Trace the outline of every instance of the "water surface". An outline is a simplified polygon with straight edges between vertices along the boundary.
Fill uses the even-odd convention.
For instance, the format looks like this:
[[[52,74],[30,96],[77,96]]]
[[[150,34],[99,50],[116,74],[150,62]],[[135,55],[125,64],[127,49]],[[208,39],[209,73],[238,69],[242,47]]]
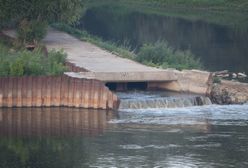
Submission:
[[[213,105],[209,106],[202,106],[182,108],[164,109],[138,109],[122,110],[117,114],[111,111],[101,111],[65,108],[25,109],[0,109],[0,167],[13,167],[65,168],[70,167],[74,168],[93,167],[175,167],[243,167],[248,167],[248,105],[228,106],[220,106]]]

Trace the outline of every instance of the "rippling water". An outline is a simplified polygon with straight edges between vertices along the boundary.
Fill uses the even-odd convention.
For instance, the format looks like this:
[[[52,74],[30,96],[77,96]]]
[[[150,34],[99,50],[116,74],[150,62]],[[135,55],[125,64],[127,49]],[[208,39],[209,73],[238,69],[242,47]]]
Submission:
[[[248,105],[234,105],[226,106],[210,105],[208,106],[197,106],[184,108],[180,108],[172,109],[173,108],[165,109],[124,109],[126,110],[119,113],[120,117],[121,118],[110,121],[112,123],[120,123],[125,124],[132,123],[136,124],[141,123],[147,124],[164,125],[187,125],[204,124],[208,123],[210,125],[242,125],[247,126],[248,122]]]
[[[118,113],[110,111],[102,111],[62,108],[28,109],[0,109],[0,167],[6,167],[62,168],[73,167],[71,168],[96,167],[159,167],[185,168],[204,167],[237,167],[244,168],[248,167],[248,105],[222,106],[211,105],[209,106],[202,106],[182,108],[164,109],[136,109],[122,110]]]

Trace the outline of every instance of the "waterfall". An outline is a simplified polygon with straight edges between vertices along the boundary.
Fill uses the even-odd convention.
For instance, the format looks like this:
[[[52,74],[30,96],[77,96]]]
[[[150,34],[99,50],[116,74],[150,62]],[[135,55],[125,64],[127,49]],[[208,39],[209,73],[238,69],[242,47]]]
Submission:
[[[177,108],[195,106],[210,105],[212,104],[210,99],[208,97],[196,95],[180,96],[174,96],[164,97],[151,95],[151,96],[143,96],[138,97],[134,94],[128,98],[126,97],[128,96],[123,96],[124,98],[122,99],[121,97],[120,105],[119,109],[139,109],[158,108]]]

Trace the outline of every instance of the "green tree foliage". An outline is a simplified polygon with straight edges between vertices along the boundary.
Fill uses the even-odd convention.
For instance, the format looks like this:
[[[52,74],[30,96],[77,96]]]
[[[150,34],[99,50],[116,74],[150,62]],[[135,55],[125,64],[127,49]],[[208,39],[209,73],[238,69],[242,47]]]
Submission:
[[[1,0],[0,3],[0,19],[7,20],[11,20],[20,21],[24,19],[30,20],[45,21],[49,22],[60,21],[64,22],[71,23],[75,22],[80,16],[82,7],[82,1],[80,0],[26,0]]]
[[[37,20],[30,21],[30,22],[25,19],[19,24],[17,31],[18,39],[23,43],[36,43],[43,39],[45,37],[47,30],[47,23],[45,22],[35,21]]]
[[[56,22],[58,21],[68,23],[73,23],[79,19],[82,13],[83,1],[81,0],[0,0],[0,18],[1,22],[0,24],[0,28],[7,24],[13,25],[17,25],[18,29],[18,35],[20,39],[23,43],[34,43],[40,40],[44,37],[46,33],[47,23]]]

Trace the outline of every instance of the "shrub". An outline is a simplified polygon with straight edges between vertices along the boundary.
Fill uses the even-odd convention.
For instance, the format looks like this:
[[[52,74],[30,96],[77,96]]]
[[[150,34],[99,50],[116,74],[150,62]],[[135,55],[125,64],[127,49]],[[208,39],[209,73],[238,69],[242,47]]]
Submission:
[[[50,51],[46,57],[42,52],[41,49],[35,49],[32,53],[31,51],[23,50],[16,52],[10,52],[4,47],[0,45],[0,75],[1,77],[6,76],[29,76],[50,75],[60,75],[64,73],[67,69],[64,64],[66,60],[66,54],[62,51]]]
[[[9,71],[10,73],[9,66],[9,62],[7,61],[8,55],[8,51],[6,47],[1,43],[1,40],[0,42],[0,76],[4,76],[8,75]]]
[[[45,36],[47,32],[47,23],[34,20],[30,21],[29,21],[25,19],[19,24],[17,31],[18,37],[18,39],[21,41],[25,44],[26,43],[36,43],[43,39]]]
[[[136,60],[143,63],[146,62],[150,62],[154,64],[161,64],[166,60],[166,56],[169,56],[173,54],[173,50],[172,49],[168,47],[167,43],[163,42],[158,42],[154,44],[144,44],[141,48],[137,56]]]
[[[9,75],[10,69],[10,67],[9,62],[1,60],[0,61],[0,77],[4,77]]]
[[[201,69],[202,65],[199,59],[196,59],[194,55],[189,51],[182,51],[176,50],[168,46],[169,45],[165,42],[158,42],[154,44],[147,44],[143,45],[137,55],[136,59],[137,61],[147,65],[151,65],[163,68],[175,68],[180,70],[185,69]]]
[[[20,59],[23,62],[24,66],[24,74],[27,75],[43,75],[45,71],[44,66],[45,62],[45,58],[43,54],[40,49],[36,49],[36,50],[32,52],[25,50],[21,51],[20,54],[19,58],[16,60]]]
[[[219,77],[213,77],[213,83],[215,83],[220,84],[221,82],[221,78]]]
[[[57,51],[53,50],[49,52],[48,57],[48,61],[46,65],[47,65],[46,67],[47,71],[47,75],[54,75],[61,74],[67,70],[67,69],[64,65],[64,64],[66,60],[66,54],[62,51]]]
[[[9,64],[10,68],[9,69],[10,72],[9,73],[10,76],[23,76],[24,74],[24,64],[22,59],[16,59],[14,62]]]

